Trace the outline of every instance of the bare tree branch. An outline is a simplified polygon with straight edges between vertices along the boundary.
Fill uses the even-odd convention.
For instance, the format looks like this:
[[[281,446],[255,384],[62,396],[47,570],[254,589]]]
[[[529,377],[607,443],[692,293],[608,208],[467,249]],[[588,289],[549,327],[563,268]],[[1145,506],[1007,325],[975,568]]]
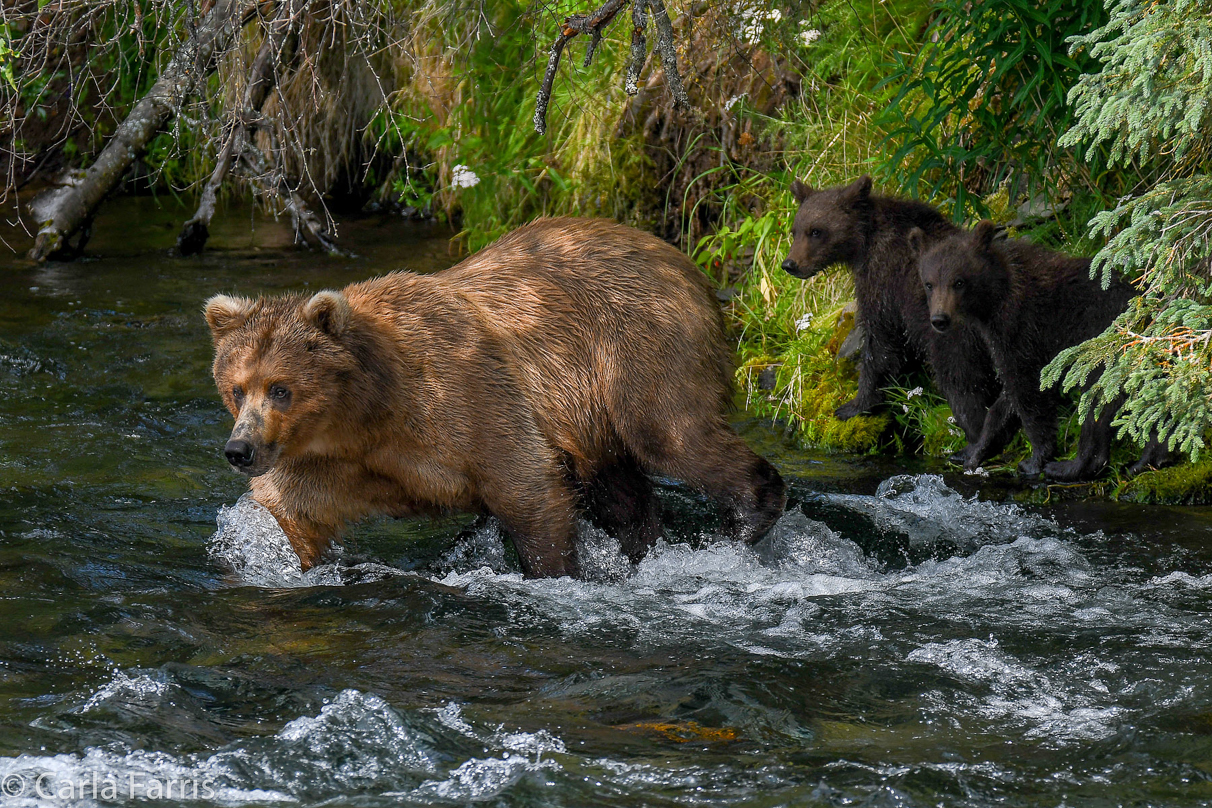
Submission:
[[[137,155],[143,152],[152,136],[173,116],[183,100],[195,91],[201,78],[214,67],[216,54],[226,47],[245,19],[243,13],[253,0],[216,0],[209,12],[197,27],[196,35],[189,37],[173,57],[149,92],[137,103],[96,160],[76,183],[61,189],[39,207],[40,230],[29,256],[41,262],[63,249],[71,236],[87,226],[101,201],[118,183]]]
[[[196,215],[185,223],[177,241],[178,250],[184,255],[196,254],[202,251],[209,236],[209,224],[214,214],[218,192],[236,159],[242,152],[251,129],[280,74],[292,58],[298,43],[298,34],[313,0],[289,0],[279,5],[277,15],[264,25],[265,39],[253,63],[241,107],[232,114],[227,126],[228,134],[219,153],[216,166],[204,189]]]
[[[656,50],[660,55],[675,106],[686,107],[690,102],[677,67],[677,57],[671,22],[663,0],[633,0],[633,23],[630,56],[625,82],[625,89],[630,96],[638,93],[638,78],[646,60],[647,46],[645,31],[650,15],[657,30]],[[608,0],[591,14],[570,16],[566,19],[559,36],[551,46],[546,71],[536,99],[536,109],[533,121],[537,133],[544,134],[546,130],[546,118],[555,75],[558,69],[562,53],[568,41],[579,34],[590,34],[592,38],[583,65],[588,67],[601,40],[603,29],[612,22],[629,0]]]

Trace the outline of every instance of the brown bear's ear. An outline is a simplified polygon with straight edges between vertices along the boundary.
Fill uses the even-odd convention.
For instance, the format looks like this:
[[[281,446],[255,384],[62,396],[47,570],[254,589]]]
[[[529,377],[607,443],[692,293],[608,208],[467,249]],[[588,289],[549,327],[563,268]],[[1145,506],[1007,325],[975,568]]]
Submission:
[[[846,188],[845,194],[847,198],[853,202],[864,202],[869,198],[872,187],[872,178],[868,175],[863,175]]]
[[[1005,228],[996,224],[990,220],[983,220],[978,223],[974,229],[974,236],[975,242],[978,248],[984,251],[988,251],[996,240],[1004,240],[1006,236]]]
[[[802,203],[816,191],[806,184],[797,179],[793,181],[790,189],[797,203]]]
[[[212,331],[212,336],[216,341],[225,333],[244,324],[254,309],[254,301],[246,298],[219,294],[208,299],[204,308],[204,315]]]
[[[347,328],[351,315],[351,311],[348,301],[344,295],[337,291],[325,290],[315,294],[304,306],[303,315],[305,319],[330,336],[337,337]]]
[[[913,227],[907,235],[908,245],[912,254],[916,257],[920,257],[924,251],[925,245],[925,233],[921,228]]]

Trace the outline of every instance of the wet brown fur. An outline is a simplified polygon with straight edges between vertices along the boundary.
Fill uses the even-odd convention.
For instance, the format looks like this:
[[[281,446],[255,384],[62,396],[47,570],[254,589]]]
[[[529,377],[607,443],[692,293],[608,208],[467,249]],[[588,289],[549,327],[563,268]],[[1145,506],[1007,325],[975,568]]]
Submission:
[[[256,445],[258,461],[250,468],[253,496],[276,516],[306,568],[314,564],[347,522],[376,512],[404,516],[452,510],[487,511],[499,519],[515,544],[527,576],[576,575],[575,518],[583,507],[617,534],[629,556],[638,561],[661,532],[648,473],[678,478],[727,505],[740,537],[756,542],[783,512],[783,483],[776,470],[746,446],[727,425],[732,396],[732,355],[723,337],[722,317],[706,278],[682,253],[651,236],[604,220],[546,219],[516,230],[453,268],[430,275],[397,272],[335,291],[255,300],[217,296],[206,307],[216,346],[214,375],[225,404],[238,421],[233,433]],[[290,391],[287,404],[270,396],[276,385]],[[246,393],[241,403],[233,396],[236,385]]]

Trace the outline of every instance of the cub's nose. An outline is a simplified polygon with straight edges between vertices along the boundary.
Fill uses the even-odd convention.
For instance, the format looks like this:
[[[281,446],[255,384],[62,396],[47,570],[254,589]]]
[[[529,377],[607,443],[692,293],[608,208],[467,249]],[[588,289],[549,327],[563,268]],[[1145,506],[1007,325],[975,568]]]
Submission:
[[[788,258],[781,264],[781,268],[788,273],[793,273],[797,271],[798,267],[797,263],[793,259]]]
[[[255,456],[255,448],[248,441],[237,439],[233,439],[228,441],[225,447],[224,452],[230,464],[237,468],[246,468],[252,464]]]
[[[950,317],[944,314],[936,314],[931,317],[931,324],[934,329],[939,332],[943,332],[947,331],[950,325]]]

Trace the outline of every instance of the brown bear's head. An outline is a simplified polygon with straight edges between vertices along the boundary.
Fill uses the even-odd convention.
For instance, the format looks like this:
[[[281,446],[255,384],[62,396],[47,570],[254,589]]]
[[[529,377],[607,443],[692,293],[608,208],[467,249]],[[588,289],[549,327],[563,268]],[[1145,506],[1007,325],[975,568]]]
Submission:
[[[866,237],[872,219],[871,192],[872,182],[870,176],[864,176],[849,185],[816,190],[797,180],[790,188],[799,206],[793,225],[792,243],[788,258],[781,264],[784,270],[797,277],[808,279],[832,264],[853,261],[858,254]]]
[[[224,295],[213,296],[205,305],[205,317],[211,329],[216,352],[213,374],[224,404],[237,420],[224,452],[233,467],[251,478],[268,472],[280,458],[300,455],[315,447],[322,447],[340,423],[342,380],[353,375],[359,364],[347,338],[354,319],[347,299],[340,292],[322,291],[309,298],[297,295],[254,300]]]
[[[953,323],[958,323],[970,318],[978,322],[988,322],[1000,300],[1005,299],[1009,286],[1009,275],[1000,246],[1005,237],[1004,230],[986,219],[979,223],[973,231],[949,236],[925,249],[926,237],[921,229],[915,228],[908,235],[910,248],[918,257],[919,273],[927,295],[931,325],[938,332],[946,332]]]

